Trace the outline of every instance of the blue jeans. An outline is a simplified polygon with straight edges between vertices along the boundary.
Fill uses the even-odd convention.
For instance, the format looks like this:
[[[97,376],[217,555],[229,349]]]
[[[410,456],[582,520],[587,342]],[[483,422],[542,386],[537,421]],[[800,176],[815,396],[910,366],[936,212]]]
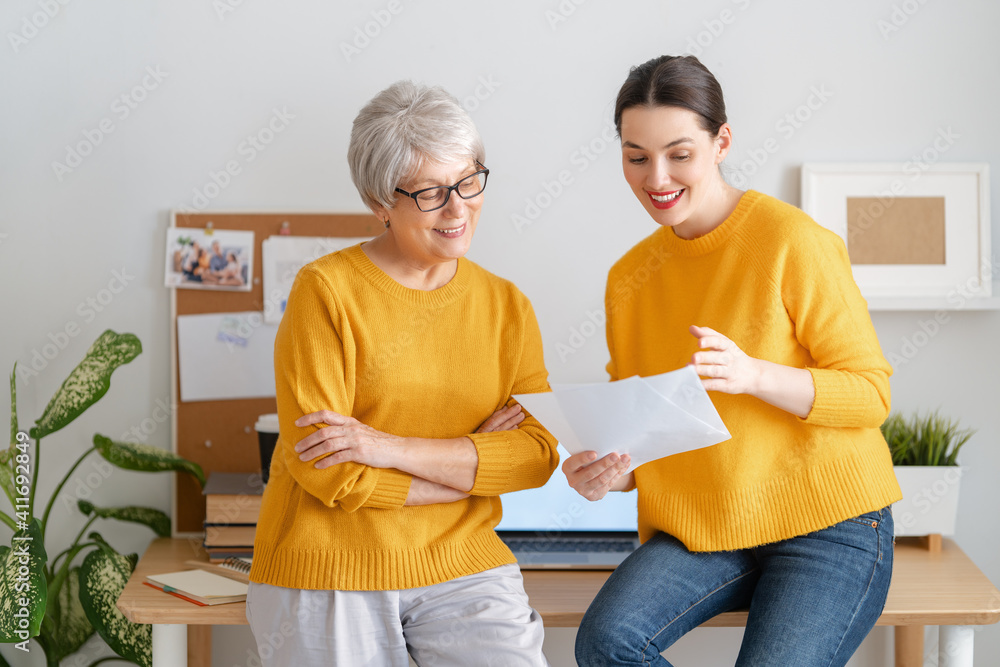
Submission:
[[[661,532],[645,543],[618,567],[600,591],[582,621],[576,640],[576,658],[581,667],[640,665],[670,666],[660,653],[692,629],[720,613],[737,609],[749,609],[748,621],[736,667],[832,667],[845,665],[874,625],[883,610],[891,576],[893,553],[893,522],[890,508],[884,508],[809,534],[753,548],[722,552],[690,552],[676,539]]]

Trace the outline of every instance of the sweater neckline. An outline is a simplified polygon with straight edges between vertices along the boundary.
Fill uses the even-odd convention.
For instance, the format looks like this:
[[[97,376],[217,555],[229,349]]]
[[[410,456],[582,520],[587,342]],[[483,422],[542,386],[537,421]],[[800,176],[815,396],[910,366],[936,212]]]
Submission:
[[[355,269],[374,286],[384,292],[407,303],[432,307],[441,306],[453,301],[466,291],[469,283],[468,261],[464,257],[458,258],[456,272],[449,282],[435,290],[422,290],[406,287],[391,277],[370,260],[359,243],[344,250],[345,255]]]
[[[679,256],[695,257],[707,254],[721,247],[736,231],[748,217],[751,210],[755,204],[762,196],[758,191],[748,190],[741,197],[732,213],[717,227],[707,234],[690,240],[679,238],[671,227],[663,227],[658,231],[665,247],[669,251]]]

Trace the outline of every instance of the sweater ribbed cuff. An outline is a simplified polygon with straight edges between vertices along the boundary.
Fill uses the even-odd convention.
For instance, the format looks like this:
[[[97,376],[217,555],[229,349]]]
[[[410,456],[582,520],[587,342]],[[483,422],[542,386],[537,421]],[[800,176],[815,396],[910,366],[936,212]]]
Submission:
[[[374,488],[363,506],[371,508],[396,509],[404,507],[412,480],[412,475],[395,469],[380,469]]]
[[[468,436],[473,442],[477,450],[479,460],[474,484],[469,495],[480,496],[494,496],[499,495],[510,490],[511,474],[514,453],[510,441],[510,435],[506,432],[489,432],[485,433],[475,433]]]
[[[808,368],[812,376],[815,390],[815,397],[811,411],[803,422],[818,426],[851,427],[871,426],[870,422],[874,419],[878,424],[882,421],[877,417],[879,410],[871,402],[872,397],[859,395],[858,379],[845,372],[831,369]],[[877,393],[871,388],[872,394]]]

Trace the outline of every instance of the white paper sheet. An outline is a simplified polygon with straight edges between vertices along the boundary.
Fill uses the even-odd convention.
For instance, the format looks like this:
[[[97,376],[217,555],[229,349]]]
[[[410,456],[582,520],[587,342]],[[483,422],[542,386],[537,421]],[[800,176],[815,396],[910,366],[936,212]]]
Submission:
[[[688,366],[675,371],[646,378],[634,377],[612,383],[557,387],[550,393],[514,395],[515,399],[573,454],[593,450],[601,457],[613,452],[631,455],[630,471],[644,463],[670,455],[716,444],[731,437],[692,367]]]
[[[265,321],[270,324],[278,324],[282,317],[293,282],[299,270],[307,264],[327,254],[371,239],[367,237],[308,237],[287,235],[289,236],[270,236],[262,242],[262,257],[263,288],[265,296]]]
[[[181,401],[187,402],[275,396],[273,351],[277,325],[264,323],[263,313],[251,311],[177,316],[177,328]]]

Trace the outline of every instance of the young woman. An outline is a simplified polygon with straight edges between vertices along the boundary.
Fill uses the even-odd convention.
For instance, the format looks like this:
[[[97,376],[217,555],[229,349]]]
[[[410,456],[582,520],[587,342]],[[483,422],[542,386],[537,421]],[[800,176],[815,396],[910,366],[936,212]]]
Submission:
[[[356,117],[348,154],[352,177],[364,201],[386,226],[374,240],[330,254],[306,266],[298,273],[274,345],[280,434],[264,496],[255,543],[246,612],[264,665],[288,667],[323,665],[406,667],[410,655],[418,665],[462,667],[475,664],[544,665],[542,619],[529,605],[515,558],[493,530],[501,517],[500,493],[544,485],[559,462],[555,439],[512,401],[511,394],[548,391],[539,329],[529,300],[513,285],[465,259],[480,216],[488,174],[482,141],[469,116],[445,90],[400,82],[377,94]]]
[[[576,653],[580,665],[669,665],[660,653],[686,632],[723,611],[748,607],[749,618],[737,666],[843,666],[880,616],[890,582],[893,551],[893,525],[889,505],[901,496],[879,427],[889,411],[889,366],[882,355],[865,303],[853,279],[844,243],[797,209],[759,192],[738,190],[725,183],[719,169],[733,142],[719,82],[696,58],[663,56],[632,69],[619,93],[615,111],[626,181],[659,229],[631,249],[609,272],[606,301],[610,380],[658,374],[692,363],[733,437],[725,443],[647,463],[626,476],[628,457],[587,452],[570,457],[562,466],[572,487],[592,501],[611,491],[637,487],[641,547],[616,570],[588,610],[578,634]]]

